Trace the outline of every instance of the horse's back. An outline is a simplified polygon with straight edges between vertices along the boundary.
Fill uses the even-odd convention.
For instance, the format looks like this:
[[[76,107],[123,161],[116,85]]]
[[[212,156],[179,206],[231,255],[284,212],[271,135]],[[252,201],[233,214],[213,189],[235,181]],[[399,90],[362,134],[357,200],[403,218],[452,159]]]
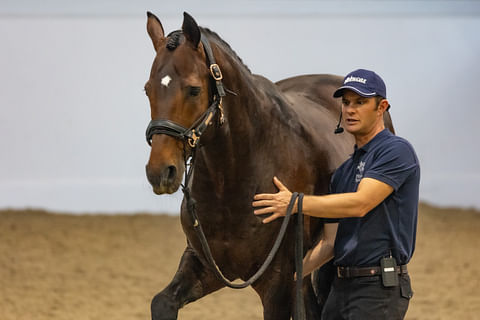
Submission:
[[[302,96],[317,103],[317,107],[326,108],[335,114],[339,115],[341,108],[340,100],[333,98],[333,93],[342,83],[342,79],[340,76],[325,74],[312,74],[308,75],[297,76],[281,80],[275,83],[280,89],[280,90],[286,94],[294,94]]]
[[[343,84],[343,78],[337,75],[325,74],[311,74],[309,75],[305,75],[297,76],[281,80],[276,83],[277,87],[285,94],[294,100],[292,103],[296,104],[295,97],[301,96],[315,102],[317,108],[323,108],[328,110],[338,117],[340,116],[341,108],[341,100],[333,97],[333,92]],[[384,119],[385,127],[395,134],[391,117],[388,111],[384,113]]]
[[[339,87],[342,82],[341,77],[330,75],[303,75],[282,80],[276,83],[277,87],[281,90],[291,107],[298,115],[304,129],[310,133],[308,141],[312,147],[312,152],[317,153],[319,159],[323,162],[323,166],[328,166],[323,169],[330,173],[344,161],[352,151],[354,142],[352,135],[346,132],[339,135],[334,133],[334,131],[339,119],[341,110],[341,104],[340,99],[333,98],[333,92]]]

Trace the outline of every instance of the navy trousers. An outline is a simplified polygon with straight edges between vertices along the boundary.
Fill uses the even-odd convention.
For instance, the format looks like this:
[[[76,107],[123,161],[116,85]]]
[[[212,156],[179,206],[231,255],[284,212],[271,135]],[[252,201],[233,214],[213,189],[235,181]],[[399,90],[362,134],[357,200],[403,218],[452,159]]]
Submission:
[[[322,320],[403,320],[409,304],[410,299],[413,295],[408,274],[403,274],[399,276],[399,286],[393,287],[384,287],[382,283],[381,276],[373,276],[350,278],[339,278],[335,276],[330,293],[328,297],[322,313]]]

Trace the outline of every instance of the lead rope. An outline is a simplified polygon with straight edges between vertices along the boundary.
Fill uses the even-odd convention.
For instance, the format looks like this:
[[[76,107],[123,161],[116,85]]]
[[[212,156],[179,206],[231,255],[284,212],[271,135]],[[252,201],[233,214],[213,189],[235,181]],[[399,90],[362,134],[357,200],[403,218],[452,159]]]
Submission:
[[[296,293],[295,316],[294,320],[301,320],[305,319],[305,309],[303,295],[303,233],[304,229],[303,214],[303,202],[304,194],[300,193],[295,196],[296,193],[292,194],[291,202],[295,203],[295,201],[298,196],[298,201],[297,206],[298,210],[297,215],[296,231],[295,252],[296,285]]]
[[[302,211],[303,207],[303,193],[293,193],[286,211],[286,215],[283,221],[279,232],[272,248],[263,264],[255,274],[246,281],[242,283],[234,283],[226,278],[220,270],[213,257],[206,238],[196,212],[196,202],[191,195],[189,184],[193,171],[193,165],[195,157],[195,149],[193,149],[189,167],[187,171],[188,161],[186,154],[185,144],[184,146],[185,172],[185,181],[182,185],[182,190],[186,199],[186,207],[191,219],[192,224],[201,244],[204,255],[208,262],[213,268],[214,273],[221,282],[226,286],[235,289],[240,289],[248,287],[261,277],[272,261],[278,250],[285,235],[295,202],[298,197],[298,212],[296,232],[295,255],[295,261],[297,278],[296,283],[296,289],[295,320],[301,320],[305,319],[305,312],[303,298],[303,276],[303,215]]]

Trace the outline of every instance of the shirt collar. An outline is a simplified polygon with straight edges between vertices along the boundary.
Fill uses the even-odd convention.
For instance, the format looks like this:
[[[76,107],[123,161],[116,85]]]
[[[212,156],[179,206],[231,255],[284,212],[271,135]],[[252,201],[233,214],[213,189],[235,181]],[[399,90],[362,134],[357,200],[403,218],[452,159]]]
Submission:
[[[356,152],[360,152],[363,154],[368,152],[371,148],[380,143],[388,137],[392,135],[392,133],[388,130],[390,129],[385,128],[373,137],[370,141],[360,148],[358,148],[356,144],[354,147],[354,154],[358,153]]]

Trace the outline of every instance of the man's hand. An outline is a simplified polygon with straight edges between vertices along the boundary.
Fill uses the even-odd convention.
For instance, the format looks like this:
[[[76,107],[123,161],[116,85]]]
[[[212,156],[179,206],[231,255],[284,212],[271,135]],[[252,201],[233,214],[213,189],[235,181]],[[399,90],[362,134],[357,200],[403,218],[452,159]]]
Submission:
[[[272,213],[272,215],[267,218],[263,220],[263,223],[268,223],[278,218],[286,215],[286,211],[289,203],[291,199],[292,193],[282,184],[278,178],[274,177],[273,181],[277,188],[278,188],[279,192],[275,194],[258,194],[254,196],[253,207],[264,207],[264,208],[255,210],[254,213],[256,215],[260,215]],[[293,210],[296,213],[296,203]]]

